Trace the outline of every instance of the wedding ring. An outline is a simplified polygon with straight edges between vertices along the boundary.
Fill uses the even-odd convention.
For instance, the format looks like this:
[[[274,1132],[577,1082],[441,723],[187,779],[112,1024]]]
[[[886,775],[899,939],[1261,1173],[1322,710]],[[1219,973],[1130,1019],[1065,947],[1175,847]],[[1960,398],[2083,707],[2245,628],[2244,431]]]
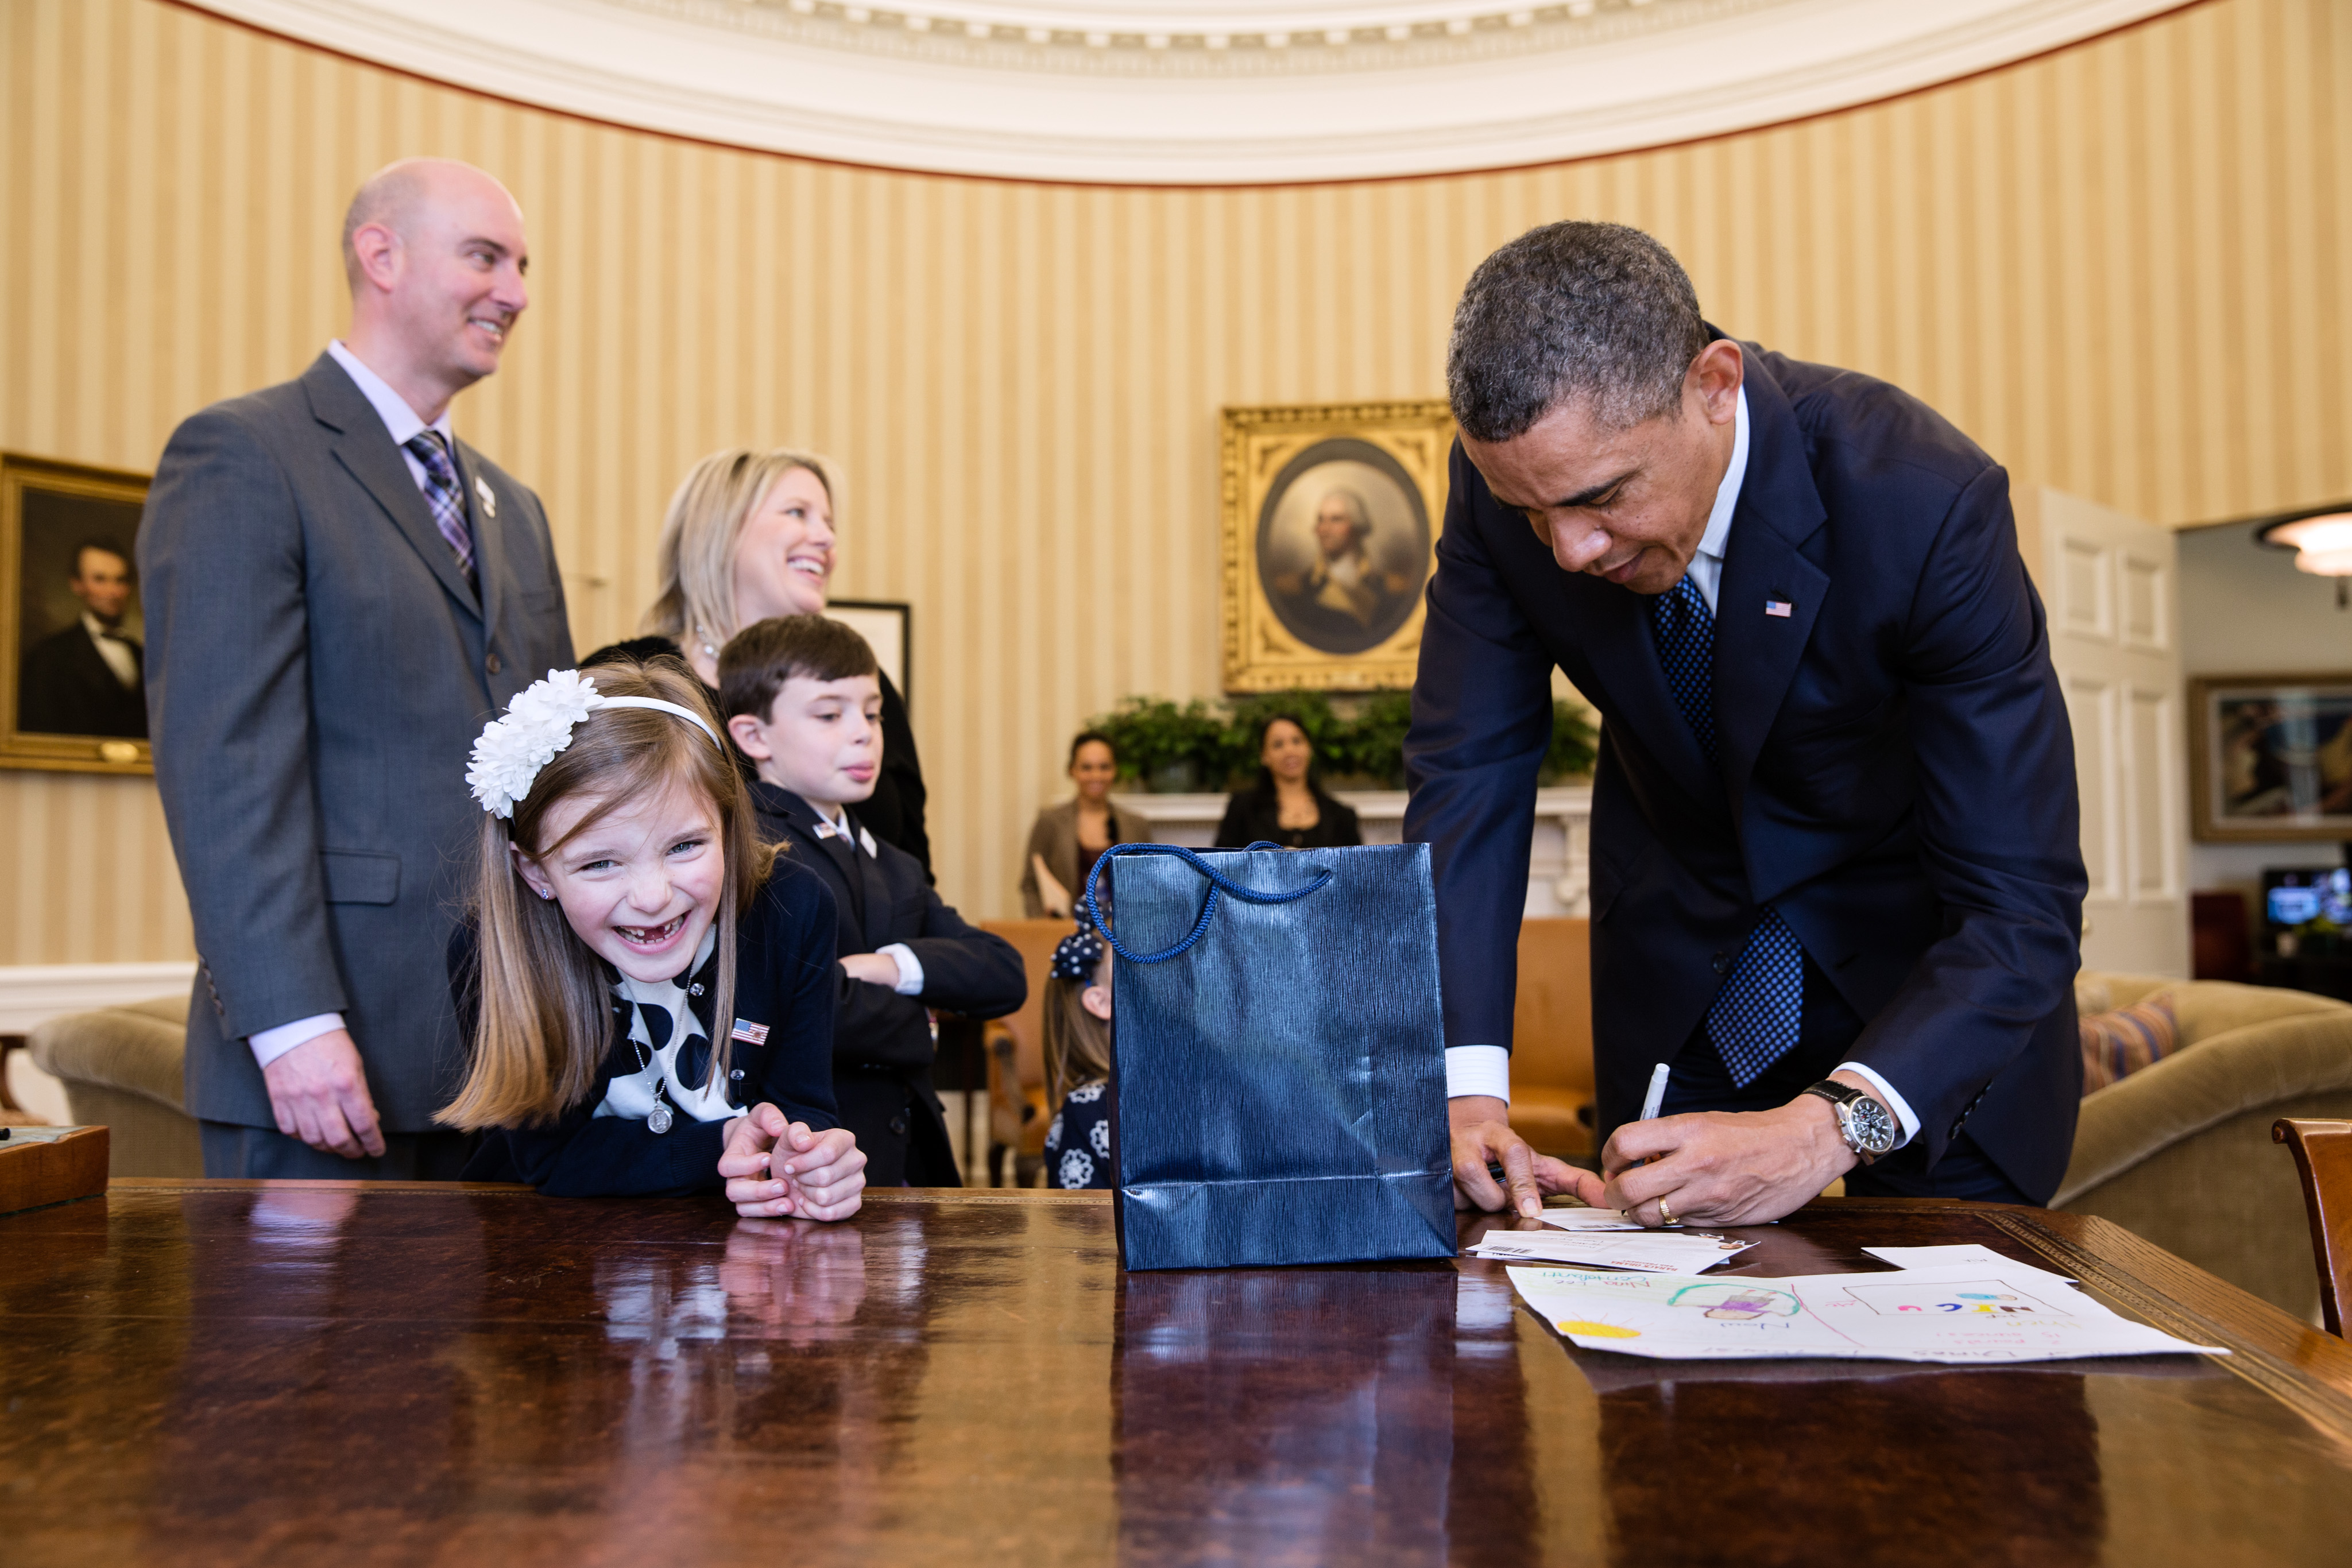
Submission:
[[[1665,1199],[1662,1197],[1659,1200],[1659,1207],[1662,1223],[1667,1225],[1671,1225],[1675,1223],[1673,1216]]]

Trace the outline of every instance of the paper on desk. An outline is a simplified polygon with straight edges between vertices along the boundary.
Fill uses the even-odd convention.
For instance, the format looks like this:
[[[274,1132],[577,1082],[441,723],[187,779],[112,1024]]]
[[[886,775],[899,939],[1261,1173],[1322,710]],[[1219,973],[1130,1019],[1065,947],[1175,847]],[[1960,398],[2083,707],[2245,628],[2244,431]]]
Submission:
[[[1475,1255],[1500,1260],[1534,1260],[1655,1272],[1700,1272],[1721,1263],[1755,1244],[1751,1241],[1682,1230],[1643,1230],[1637,1227],[1631,1231],[1556,1233],[1549,1231],[1491,1231],[1470,1249]]]
[[[1983,1266],[2010,1270],[2025,1270],[2063,1281],[2070,1285],[2080,1282],[2070,1277],[2018,1262],[1979,1244],[1955,1244],[1948,1245],[1911,1247],[1863,1247],[1861,1250],[1901,1269],[1918,1270],[1958,1265]]]
[[[1524,1301],[1580,1347],[1661,1359],[1821,1358],[1990,1364],[2155,1354],[2229,1354],[2219,1347],[2199,1346],[2120,1318],[2052,1274],[2022,1266],[1989,1267],[1965,1264],[1936,1269],[1773,1278],[1607,1273],[1559,1268],[1511,1268],[1507,1271]]]

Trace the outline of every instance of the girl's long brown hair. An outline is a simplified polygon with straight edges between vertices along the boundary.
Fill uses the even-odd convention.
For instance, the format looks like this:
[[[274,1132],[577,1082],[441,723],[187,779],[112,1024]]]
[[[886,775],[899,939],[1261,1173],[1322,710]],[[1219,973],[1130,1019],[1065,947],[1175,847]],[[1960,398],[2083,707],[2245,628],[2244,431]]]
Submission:
[[[1087,986],[1108,981],[1098,967],[1097,975],[1080,981],[1048,977],[1042,1000],[1042,1051],[1047,1079],[1047,1105],[1056,1113],[1070,1089],[1109,1077],[1110,1024],[1086,1010],[1081,998]]]
[[[739,919],[771,873],[776,851],[760,841],[754,809],[730,754],[686,719],[656,710],[604,707],[573,728],[571,745],[542,767],[509,821],[484,812],[473,910],[478,923],[479,1010],[466,1083],[436,1121],[467,1131],[550,1121],[587,1096],[615,1036],[611,986],[604,963],[572,932],[559,902],[539,900],[522,881],[510,851],[517,847],[542,862],[620,804],[681,788],[697,790],[714,810],[726,873],[714,922],[718,963],[709,1082],[720,1081],[730,1065]],[[588,669],[601,695],[661,698],[704,715],[715,732],[724,733],[698,680],[671,663],[622,661]],[[595,802],[586,815],[559,840],[541,839],[553,807],[575,796]]]

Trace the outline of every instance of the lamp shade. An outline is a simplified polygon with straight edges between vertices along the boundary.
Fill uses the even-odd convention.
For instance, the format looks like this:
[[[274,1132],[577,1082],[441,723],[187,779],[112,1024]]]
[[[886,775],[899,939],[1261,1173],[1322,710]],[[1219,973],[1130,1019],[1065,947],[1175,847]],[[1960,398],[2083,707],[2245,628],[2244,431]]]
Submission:
[[[2352,576],[2352,511],[2290,519],[2267,526],[2256,537],[2263,545],[2295,550],[2295,569],[2315,575],[2337,578]]]

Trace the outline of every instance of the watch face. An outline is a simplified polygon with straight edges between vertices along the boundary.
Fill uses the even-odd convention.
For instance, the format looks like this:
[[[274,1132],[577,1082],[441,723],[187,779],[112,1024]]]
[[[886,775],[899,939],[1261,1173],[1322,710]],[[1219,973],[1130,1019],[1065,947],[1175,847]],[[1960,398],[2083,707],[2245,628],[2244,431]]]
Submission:
[[[1899,1134],[1899,1130],[1889,1109],[1874,1098],[1864,1096],[1853,1100],[1850,1105],[1851,1126],[1855,1141],[1861,1148],[1874,1155],[1883,1154],[1893,1148]]]

